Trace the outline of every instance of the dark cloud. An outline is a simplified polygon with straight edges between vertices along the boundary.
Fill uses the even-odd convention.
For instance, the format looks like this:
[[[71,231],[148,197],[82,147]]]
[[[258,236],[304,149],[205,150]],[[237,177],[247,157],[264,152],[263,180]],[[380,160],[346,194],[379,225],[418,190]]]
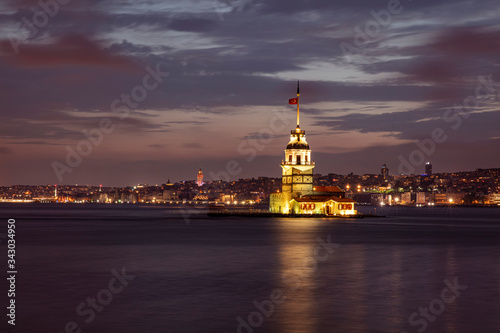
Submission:
[[[182,147],[187,148],[195,148],[193,149],[203,148],[203,145],[200,143],[196,142],[192,142],[190,143],[186,143],[182,144]]]
[[[50,141],[34,140],[29,141],[23,140],[19,141],[17,137],[16,140],[11,140],[9,143],[9,144],[14,145],[34,145],[53,146],[59,146],[63,145],[63,143],[51,142]]]
[[[109,50],[114,53],[126,54],[133,55],[146,55],[152,52],[153,52],[153,48],[149,46],[132,44],[126,40],[124,40],[120,43],[114,43],[110,46]],[[171,48],[165,47],[165,51]]]
[[[100,121],[104,118],[109,118],[115,127],[116,133],[129,133],[168,132],[169,124],[158,123],[153,120],[133,117],[132,116],[122,119],[115,117],[109,117],[106,115],[90,117],[80,117],[76,111],[74,115],[68,114],[49,115],[46,119],[35,122],[25,119],[3,119],[0,123],[0,138],[10,140],[11,143],[17,144],[21,143],[28,144],[36,144],[43,143],[50,144],[50,140],[58,140],[60,144],[64,143],[67,144],[74,140],[80,140],[85,138],[81,131],[85,130],[90,131],[99,127]],[[67,129],[68,123],[76,129]],[[51,118],[55,118],[58,120],[50,121]],[[37,141],[33,139],[42,139]]]
[[[448,30],[438,37],[436,41],[430,45],[431,49],[439,55],[456,57],[457,56],[468,56],[473,55],[483,57],[495,56],[496,58],[500,53],[500,30],[491,30],[491,28],[481,27],[461,27]]]
[[[38,67],[49,66],[99,66],[112,67],[123,70],[138,70],[138,65],[129,59],[115,55],[105,50],[97,43],[84,36],[78,35],[68,35],[57,40],[53,43],[45,44],[32,44],[28,43],[19,45],[19,52],[3,59],[20,66]],[[8,53],[13,52],[10,40],[4,40],[0,42],[0,52]]]
[[[168,146],[164,144],[151,144],[149,145],[148,146],[148,147],[160,149],[163,149]]]
[[[191,18],[176,18],[172,20],[169,24],[169,28],[179,31],[192,32],[201,32],[205,33],[215,28],[217,22],[213,20],[204,19],[200,18]]]
[[[42,125],[34,123],[28,120],[14,119],[13,120],[7,119],[0,123],[0,138],[5,139],[10,139],[15,141],[29,139],[30,141],[33,139],[44,139],[42,140],[50,139],[57,140],[70,138],[74,139],[78,139],[78,132],[65,129],[62,127],[55,124],[48,123]]]
[[[28,8],[34,10],[40,10],[40,2],[47,3],[51,3],[50,1],[30,0],[5,0],[5,4],[11,8],[15,9],[19,9]],[[81,0],[79,1],[64,1],[66,2],[58,7],[65,7],[87,9],[97,5],[104,2],[106,0]]]
[[[500,30],[494,30],[477,27],[463,27],[450,29],[445,31],[435,38],[430,44],[423,46],[430,55],[417,58],[409,69],[408,73],[413,76],[412,79],[419,81],[440,83],[447,82],[455,82],[466,77],[490,73],[500,73],[500,71],[495,64],[500,56]]]
[[[435,103],[423,108],[407,111],[391,112],[380,114],[362,114],[354,113],[342,116],[331,117],[325,116],[318,116],[314,117],[317,121],[315,125],[320,126],[325,126],[333,130],[354,131],[365,133],[392,132],[393,138],[412,140],[422,140],[430,138],[432,131],[436,128],[443,129],[448,138],[454,142],[465,142],[486,141],[494,137],[500,137],[500,130],[497,125],[500,120],[500,111],[494,111],[479,113],[471,113],[464,109],[464,114],[457,117],[461,120],[451,119],[456,113],[445,114],[448,110],[453,109],[454,104],[450,105]],[[489,106],[499,105],[498,100]]]
[[[4,147],[0,147],[0,154],[5,155],[10,154],[12,153],[12,149]]]

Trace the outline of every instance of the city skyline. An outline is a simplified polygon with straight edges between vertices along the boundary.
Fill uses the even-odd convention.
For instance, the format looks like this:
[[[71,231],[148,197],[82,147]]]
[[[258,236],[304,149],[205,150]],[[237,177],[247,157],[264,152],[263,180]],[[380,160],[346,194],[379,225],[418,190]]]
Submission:
[[[280,197],[290,182],[278,177],[262,177],[229,181],[222,180],[205,182],[200,171],[196,180],[190,180],[173,183],[169,181],[163,184],[140,184],[121,187],[82,184],[64,185],[22,185],[0,186],[0,202],[13,203],[108,203],[118,204],[122,203],[167,204],[196,204],[203,205],[217,203],[247,205],[270,203],[271,212],[278,210],[283,203]],[[313,183],[314,196],[302,195],[299,200],[312,199],[316,203],[322,198],[333,199],[337,201],[354,199],[358,204],[387,205],[441,205],[496,206],[500,204],[500,168],[453,173],[437,173],[406,176],[392,176],[384,164],[379,174],[343,175],[331,173],[326,175],[316,174],[308,181]]]
[[[107,187],[111,188],[116,187],[121,187],[123,188],[141,186],[150,186],[155,187],[171,184],[193,183],[197,186],[207,185],[222,182],[230,183],[255,179],[272,179],[281,180],[280,175],[274,176],[259,175],[251,177],[230,178],[229,181],[223,178],[214,178],[206,179],[202,174],[200,178],[200,173],[204,168],[197,168],[197,172],[189,178],[175,180],[167,176],[163,181],[152,183],[136,183],[117,185],[102,183],[69,183],[65,184],[47,183],[23,183],[0,185],[0,187],[21,186],[74,186]],[[487,170],[498,170],[499,168],[476,168],[472,170],[458,170],[438,172],[426,173],[427,162],[422,168],[422,170],[416,170],[416,172],[411,174],[394,174],[392,170],[384,163],[381,169],[375,170],[371,170],[375,172],[356,173],[352,172],[345,173],[329,172],[324,173],[314,172],[314,177],[326,177],[330,175],[335,175],[343,177],[355,176],[358,177],[366,176],[373,177],[379,177],[382,181],[389,177],[394,179],[415,178],[440,175],[446,175],[450,176],[467,173],[472,173]],[[198,185],[200,180],[202,185]],[[386,171],[384,173],[384,167]]]
[[[193,178],[201,165],[207,182],[226,172],[233,179],[259,177],[278,177],[283,144],[295,121],[295,108],[286,102],[294,96],[296,80],[301,80],[301,125],[307,131],[318,173],[357,174],[377,173],[385,163],[393,173],[424,173],[426,162],[431,161],[434,173],[496,168],[500,165],[500,132],[498,128],[500,91],[498,7],[494,1],[459,2],[358,1],[352,4],[321,1],[306,3],[247,1],[165,3],[160,1],[125,3],[91,0],[65,3],[54,1],[4,2],[0,7],[4,13],[0,22],[6,32],[0,42],[0,70],[3,86],[1,97],[0,185],[27,184],[103,184],[117,186],[143,183],[156,184]]]

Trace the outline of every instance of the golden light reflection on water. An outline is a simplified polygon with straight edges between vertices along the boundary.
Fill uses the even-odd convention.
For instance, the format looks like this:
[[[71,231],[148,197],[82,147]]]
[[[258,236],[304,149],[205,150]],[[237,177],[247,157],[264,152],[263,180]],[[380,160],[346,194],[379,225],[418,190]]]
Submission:
[[[402,297],[401,293],[402,287],[402,283],[401,279],[402,275],[401,268],[402,270],[402,257],[401,250],[400,246],[395,246],[394,250],[392,254],[392,271],[390,284],[392,292],[389,299],[391,304],[392,314],[392,319],[393,327],[397,328],[402,327],[406,324],[405,318],[405,314],[402,309]]]
[[[316,230],[318,223],[311,219],[295,219],[291,220],[285,220],[280,225],[279,241],[280,245],[279,253],[280,261],[280,286],[287,300],[279,307],[278,323],[279,331],[293,333],[307,333],[315,331],[316,324],[316,306],[314,296],[315,283],[314,274],[316,270],[314,255],[315,249],[318,245],[316,238]]]
[[[453,333],[459,331],[457,322],[458,310],[457,302],[456,301],[449,304],[446,304],[446,308],[444,314],[445,325],[446,332]],[[449,245],[446,250],[445,258],[446,262],[446,277],[448,280],[452,279],[457,276],[457,268],[456,249],[456,245]],[[460,277],[458,280],[460,281]]]
[[[365,320],[378,311],[373,305],[379,302],[381,307],[387,309],[385,315],[390,321],[390,327],[400,328],[404,326],[408,315],[402,313],[403,296],[402,291],[402,249],[396,245],[391,251],[389,263],[383,259],[383,248],[380,253],[366,253],[366,244],[337,244],[338,249],[318,261],[319,238],[326,240],[329,236],[331,244],[335,244],[335,235],[324,234],[319,227],[323,223],[309,219],[304,221],[284,221],[280,226],[279,238],[280,278],[280,288],[287,299],[277,310],[276,323],[279,332],[305,333],[316,332],[318,327],[328,326],[332,329],[349,327],[353,331],[366,332],[381,323],[370,323]],[[375,290],[381,290],[383,299],[367,299]],[[385,274],[379,275],[377,267],[387,265]],[[323,257],[327,252],[322,249],[319,253]],[[384,292],[380,288],[380,283],[386,287]],[[370,257],[380,263],[369,262]]]
[[[280,289],[286,298],[285,302],[277,306],[273,323],[275,332],[307,333],[316,331],[320,328],[328,327],[333,331],[340,329],[346,332],[367,332],[371,330],[400,330],[416,328],[408,326],[409,317],[414,311],[418,313],[423,295],[430,296],[429,301],[439,296],[444,284],[438,283],[437,295],[435,290],[436,278],[451,281],[460,273],[456,253],[456,246],[452,245],[440,249],[438,254],[430,252],[424,255],[427,258],[438,258],[435,263],[442,263],[439,268],[425,263],[418,269],[413,269],[412,262],[422,257],[422,249],[416,249],[415,256],[407,254],[412,252],[400,244],[393,244],[389,246],[352,242],[336,245],[339,247],[320,261],[317,254],[324,255],[328,254],[320,245],[319,239],[327,240],[330,236],[329,243],[336,244],[336,235],[324,231],[332,228],[325,228],[324,221],[309,219],[284,220],[280,223],[277,238],[279,246],[279,281],[276,287]],[[442,327],[443,332],[458,332],[460,305],[456,302],[446,305],[446,311],[440,316],[442,321],[432,322],[435,327]]]

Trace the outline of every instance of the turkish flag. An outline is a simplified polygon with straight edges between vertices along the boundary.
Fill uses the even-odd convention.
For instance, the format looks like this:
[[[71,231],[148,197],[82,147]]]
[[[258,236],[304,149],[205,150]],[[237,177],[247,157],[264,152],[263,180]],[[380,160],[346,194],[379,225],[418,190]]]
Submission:
[[[298,102],[298,98],[292,98],[294,99],[289,99],[289,104],[297,104]]]

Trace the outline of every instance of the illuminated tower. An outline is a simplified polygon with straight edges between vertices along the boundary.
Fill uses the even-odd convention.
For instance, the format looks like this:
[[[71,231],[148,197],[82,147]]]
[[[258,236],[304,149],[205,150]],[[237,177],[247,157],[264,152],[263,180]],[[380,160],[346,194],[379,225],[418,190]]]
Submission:
[[[290,140],[285,150],[285,159],[281,162],[282,172],[282,191],[283,199],[287,202],[291,199],[306,195],[312,194],[313,190],[313,170],[315,165],[311,158],[311,151],[305,137],[305,131],[300,128],[299,99],[300,94],[299,83],[297,83],[297,98],[290,100],[290,104],[297,104],[297,125],[295,129],[291,131]],[[282,212],[287,213],[288,207]]]
[[[54,197],[57,198],[57,185],[54,185]]]
[[[388,180],[389,174],[389,170],[385,163],[384,165],[382,165],[381,171],[381,175],[383,179],[384,180]]]
[[[429,176],[433,175],[432,174],[432,164],[430,162],[426,162],[425,167],[425,174]]]
[[[204,184],[203,181],[203,174],[201,168],[200,169],[197,175],[197,182],[198,186],[202,186]]]

